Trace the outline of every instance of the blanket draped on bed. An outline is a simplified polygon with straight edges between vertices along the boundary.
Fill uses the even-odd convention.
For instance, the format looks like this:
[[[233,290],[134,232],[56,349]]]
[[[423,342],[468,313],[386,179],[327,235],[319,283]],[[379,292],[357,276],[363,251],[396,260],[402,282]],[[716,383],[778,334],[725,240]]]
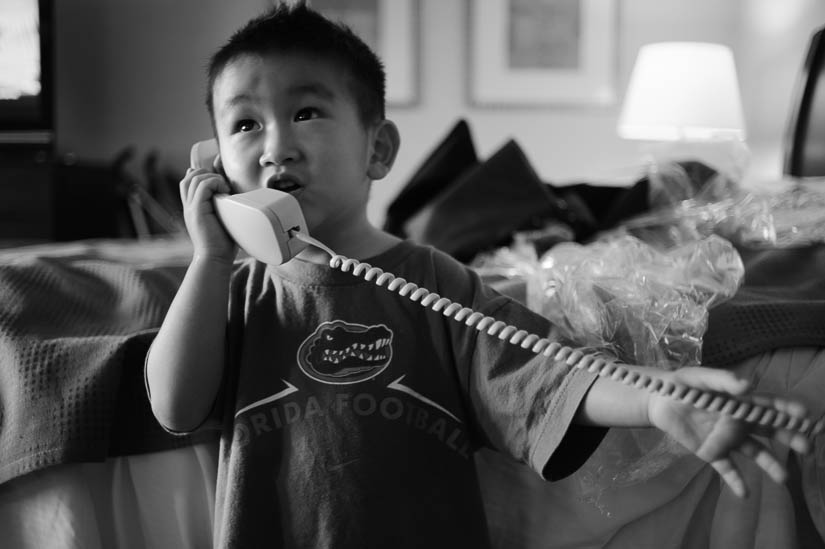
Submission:
[[[733,298],[710,311],[702,351],[703,363],[712,366],[728,366],[750,357],[773,349],[800,346],[814,346],[825,347],[825,243],[811,246],[783,249],[739,249],[745,268],[745,278],[742,286]]]
[[[0,263],[0,483],[20,475],[55,464],[82,461],[103,461],[106,457],[159,450],[192,443],[195,437],[175,437],[162,430],[152,417],[144,389],[143,368],[145,354],[183,276],[184,267],[142,266],[81,255],[65,257],[17,257]]]

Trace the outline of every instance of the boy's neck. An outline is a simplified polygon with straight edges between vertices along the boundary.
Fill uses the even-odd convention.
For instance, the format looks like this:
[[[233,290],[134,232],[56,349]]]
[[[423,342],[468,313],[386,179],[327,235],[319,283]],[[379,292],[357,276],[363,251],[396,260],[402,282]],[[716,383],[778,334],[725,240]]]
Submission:
[[[381,230],[364,220],[362,224],[350,226],[343,230],[329,231],[320,231],[316,234],[310,235],[331,249],[335,253],[349,258],[361,260],[378,255],[388,250],[400,242],[400,239]],[[313,246],[309,246],[296,256],[303,260],[319,264],[328,263],[330,258],[327,253]]]

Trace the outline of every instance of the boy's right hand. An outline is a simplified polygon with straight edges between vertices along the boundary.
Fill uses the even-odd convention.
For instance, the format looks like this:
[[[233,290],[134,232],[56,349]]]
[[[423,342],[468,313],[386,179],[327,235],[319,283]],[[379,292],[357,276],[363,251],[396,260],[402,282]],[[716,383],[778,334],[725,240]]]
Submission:
[[[787,470],[773,443],[778,443],[800,453],[809,452],[811,445],[808,435],[782,427],[776,427],[770,422],[748,422],[734,418],[733,414],[701,409],[671,396],[651,395],[648,401],[648,414],[651,424],[661,429],[718,471],[722,479],[738,497],[745,497],[749,490],[738,462],[734,457],[752,461],[777,483],[785,482]],[[746,402],[784,413],[799,420],[807,418],[805,405],[791,398],[749,394],[749,381],[737,377],[730,371],[697,367],[689,367],[666,373],[671,379],[690,388],[735,397],[742,402]],[[817,435],[821,426],[817,425],[812,432]]]
[[[223,176],[210,170],[189,168],[185,176],[181,181],[179,187],[186,227],[193,245],[195,257],[207,258],[225,262],[232,262],[237,254],[237,246],[223,228],[217,216],[213,201],[214,194],[231,194],[231,188]]]

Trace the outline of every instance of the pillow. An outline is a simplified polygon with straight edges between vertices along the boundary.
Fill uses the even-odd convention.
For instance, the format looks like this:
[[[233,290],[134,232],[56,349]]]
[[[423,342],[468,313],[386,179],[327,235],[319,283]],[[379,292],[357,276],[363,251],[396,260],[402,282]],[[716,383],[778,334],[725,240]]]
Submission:
[[[478,160],[468,124],[464,119],[460,119],[447,135],[433,150],[390,204],[387,210],[383,230],[401,237],[406,237],[403,228],[406,221],[450,185],[466,170],[478,164]]]
[[[515,140],[510,140],[487,160],[466,172],[453,185],[420,211],[407,223],[405,230],[411,240],[435,247],[466,263],[481,251],[509,243],[514,231],[540,227],[547,218],[565,219],[565,206],[539,178]]]

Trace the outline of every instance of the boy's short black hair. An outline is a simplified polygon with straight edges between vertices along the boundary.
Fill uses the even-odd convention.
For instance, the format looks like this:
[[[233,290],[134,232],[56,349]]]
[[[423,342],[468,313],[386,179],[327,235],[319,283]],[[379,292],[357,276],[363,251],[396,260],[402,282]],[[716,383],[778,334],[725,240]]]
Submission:
[[[263,14],[253,19],[231,36],[227,43],[212,56],[208,66],[207,108],[214,123],[213,89],[216,79],[230,62],[244,54],[261,55],[276,53],[306,53],[319,55],[338,63],[349,75],[348,86],[356,103],[362,123],[367,126],[385,119],[385,74],[383,64],[374,52],[348,27],[342,23],[331,21],[306,5],[305,1],[292,2],[280,2]]]

